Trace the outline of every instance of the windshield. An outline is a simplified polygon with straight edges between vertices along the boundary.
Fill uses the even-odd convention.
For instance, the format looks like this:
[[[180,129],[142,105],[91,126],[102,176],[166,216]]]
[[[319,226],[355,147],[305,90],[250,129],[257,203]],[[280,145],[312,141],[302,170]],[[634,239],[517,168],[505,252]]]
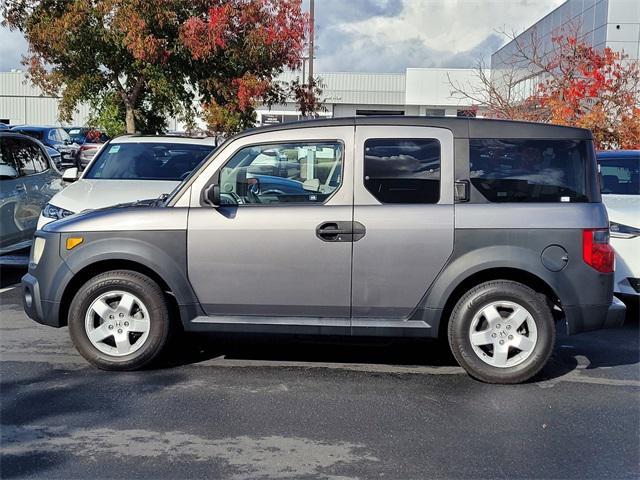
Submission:
[[[640,154],[636,157],[616,158],[599,158],[598,162],[600,166],[601,184],[601,194],[608,194],[631,195],[640,195]]]
[[[157,180],[179,181],[184,179],[213,150],[214,146],[177,143],[162,143],[142,142],[140,143],[131,143],[111,144],[104,148],[92,164],[83,178],[88,179],[114,179]]]

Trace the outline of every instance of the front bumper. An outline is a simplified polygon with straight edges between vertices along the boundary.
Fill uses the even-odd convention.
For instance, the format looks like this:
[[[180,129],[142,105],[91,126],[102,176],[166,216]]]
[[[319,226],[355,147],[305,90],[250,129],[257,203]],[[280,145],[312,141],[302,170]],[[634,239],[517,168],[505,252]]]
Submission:
[[[567,326],[567,333],[572,334],[596,330],[606,328],[614,328],[622,326],[624,322],[626,314],[626,308],[623,302],[622,302],[614,296],[611,305],[591,305],[569,306],[562,307],[565,313]]]
[[[61,319],[59,313],[64,289],[74,275],[61,258],[59,251],[60,239],[60,234],[37,231],[36,235],[45,238],[45,244],[43,253],[38,264],[30,262],[28,273],[22,277],[22,297],[24,310],[29,317],[39,323],[55,327],[60,327],[66,325],[66,319]]]
[[[50,326],[57,327],[61,327],[59,316],[59,312],[60,302],[46,301],[42,299],[39,283],[35,277],[28,273],[22,279],[22,292],[23,306],[26,313],[30,318],[39,323]]]

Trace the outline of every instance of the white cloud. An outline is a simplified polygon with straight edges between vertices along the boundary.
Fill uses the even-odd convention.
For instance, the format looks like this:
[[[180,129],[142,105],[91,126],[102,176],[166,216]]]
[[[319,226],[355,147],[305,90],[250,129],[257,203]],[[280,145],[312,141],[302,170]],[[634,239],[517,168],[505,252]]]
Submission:
[[[564,0],[407,0],[399,1],[351,0],[347,15],[341,16],[339,7],[334,0],[316,1],[318,41],[317,63],[319,71],[343,70],[348,71],[402,71],[407,67],[472,67],[480,57],[486,58],[504,43],[504,38],[497,31],[522,31],[561,4]]]
[[[21,33],[17,31],[11,31],[4,27],[0,27],[0,72],[5,71],[9,71],[16,68],[23,68],[21,64],[22,55],[27,53],[28,46],[26,41]]]

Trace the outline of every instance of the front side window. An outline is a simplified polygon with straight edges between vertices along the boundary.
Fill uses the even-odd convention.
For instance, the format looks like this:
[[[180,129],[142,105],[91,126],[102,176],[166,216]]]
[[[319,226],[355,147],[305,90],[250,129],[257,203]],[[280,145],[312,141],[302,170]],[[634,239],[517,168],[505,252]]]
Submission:
[[[364,149],[365,154],[364,163],[364,184],[368,191],[381,203],[420,204],[434,204],[439,201],[440,193],[440,179],[441,149],[439,141],[435,139],[370,139],[365,142]]]
[[[619,158],[610,158],[600,159],[601,189],[601,194],[634,195],[640,195],[640,155],[635,157]]]
[[[113,144],[106,146],[92,164],[83,178],[88,179],[123,180],[156,180],[181,181],[202,162],[205,157],[213,150],[214,146],[179,143],[167,143],[142,142],[138,143],[127,143]]]
[[[490,202],[589,202],[587,178],[593,174],[593,148],[591,142],[580,140],[470,139],[470,179],[473,186]]]
[[[340,142],[311,142],[261,145],[246,147],[238,151],[219,172],[219,179],[222,203],[230,205],[245,204],[277,204],[286,203],[319,204],[324,203],[341,184],[342,178],[343,147]]]

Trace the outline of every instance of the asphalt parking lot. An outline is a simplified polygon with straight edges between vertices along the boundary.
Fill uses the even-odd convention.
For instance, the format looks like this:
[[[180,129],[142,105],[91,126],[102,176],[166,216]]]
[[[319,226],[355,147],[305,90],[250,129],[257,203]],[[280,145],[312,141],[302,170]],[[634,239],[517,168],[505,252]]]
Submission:
[[[252,339],[185,337],[161,368],[135,373],[108,373],[91,368],[73,349],[66,329],[56,330],[31,322],[22,311],[18,289],[11,288],[23,271],[3,268],[0,293],[1,478],[283,478],[336,479],[359,478],[638,478],[640,471],[640,359],[638,321],[631,318],[623,328],[559,338],[551,363],[532,383],[515,386],[486,385],[468,378],[437,342],[379,342],[270,338]]]

